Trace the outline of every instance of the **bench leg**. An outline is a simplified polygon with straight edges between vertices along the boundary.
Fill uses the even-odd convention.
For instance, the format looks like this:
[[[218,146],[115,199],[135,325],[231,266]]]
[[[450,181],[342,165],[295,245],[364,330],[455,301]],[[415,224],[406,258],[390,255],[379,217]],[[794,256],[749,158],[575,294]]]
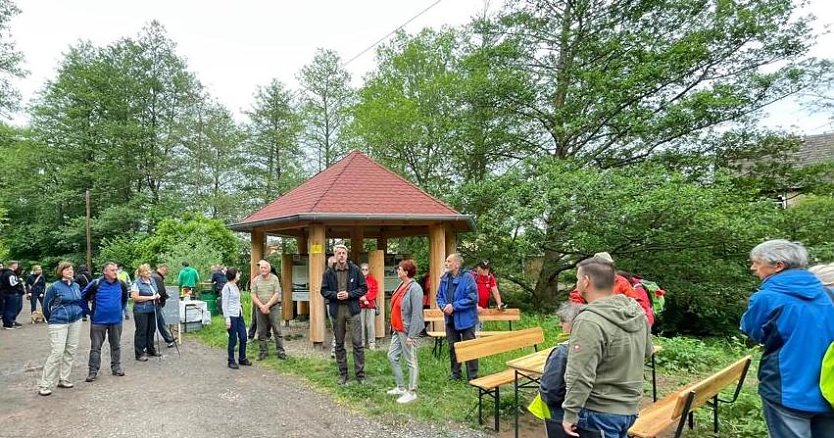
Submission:
[[[513,407],[514,415],[514,433],[515,438],[518,438],[519,434],[518,426],[519,416],[518,410],[519,401],[518,384],[518,380],[519,374],[517,370],[514,371],[515,376],[514,381],[514,403]]]
[[[689,411],[688,418],[689,429],[692,430],[694,429],[694,413]]]
[[[499,420],[500,392],[500,387],[495,387],[494,406],[494,415],[495,431],[499,433]]]
[[[713,405],[714,433],[717,435],[719,431],[718,407],[718,395],[713,396]]]
[[[483,401],[484,389],[483,391],[480,387],[479,389],[478,404],[478,413],[479,425],[483,425],[483,417],[482,413]]]

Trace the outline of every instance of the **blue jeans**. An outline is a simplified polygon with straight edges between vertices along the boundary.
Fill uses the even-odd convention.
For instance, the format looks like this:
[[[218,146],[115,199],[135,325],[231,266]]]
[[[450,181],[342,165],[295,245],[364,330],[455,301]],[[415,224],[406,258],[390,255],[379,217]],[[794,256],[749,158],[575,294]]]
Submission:
[[[44,292],[32,292],[30,298],[31,309],[30,313],[35,311],[36,309],[37,311],[37,303],[40,302],[41,306],[42,309],[43,307],[43,301],[44,297],[43,296]],[[40,294],[42,296],[37,296]]]
[[[607,413],[595,411],[583,408],[579,413],[579,420],[577,426],[583,429],[602,432],[604,437],[612,437],[627,438],[628,434],[628,429],[636,422],[637,415],[624,415]]]
[[[3,296],[4,302],[2,320],[4,327],[12,327],[16,321],[16,319],[22,309],[22,296],[18,294],[7,294]]]
[[[229,336],[228,345],[228,363],[234,363],[234,352],[238,339],[240,342],[239,353],[238,357],[240,362],[246,359],[247,332],[244,320],[242,317],[231,317],[231,326],[227,331]]]
[[[824,414],[798,411],[784,407],[763,398],[763,412],[768,428],[769,436],[776,438],[811,438],[834,437],[834,413],[829,412]]]

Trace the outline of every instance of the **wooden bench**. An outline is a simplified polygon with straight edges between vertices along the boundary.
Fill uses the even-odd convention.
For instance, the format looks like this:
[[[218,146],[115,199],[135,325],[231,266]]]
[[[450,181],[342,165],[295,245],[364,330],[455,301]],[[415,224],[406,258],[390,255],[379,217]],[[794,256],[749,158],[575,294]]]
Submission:
[[[526,329],[465,341],[455,343],[455,351],[457,362],[461,363],[532,346],[536,352],[539,344],[544,343],[544,333],[541,327]],[[499,431],[499,424],[500,386],[513,383],[515,379],[515,370],[508,369],[503,371],[474,379],[469,381],[470,385],[475,386],[478,390],[478,414],[479,424],[483,424],[483,396],[488,395],[494,400],[494,418],[495,430]]]
[[[640,411],[638,418],[634,424],[629,430],[629,436],[643,438],[655,438],[671,426],[677,424],[675,438],[681,437],[688,418],[690,429],[694,427],[692,413],[698,408],[706,404],[713,407],[714,433],[718,434],[719,424],[718,420],[719,408],[719,403],[734,403],[737,399],[752,360],[752,356],[747,356],[703,380],[687,386],[654,403],[650,406]],[[719,392],[733,383],[737,383],[732,399],[726,400],[719,398]]]
[[[509,330],[512,330],[512,322],[521,320],[520,309],[515,308],[502,310],[496,309],[484,309],[479,315],[480,322],[491,321],[508,321]],[[434,345],[432,351],[433,356],[439,358],[443,352],[443,346],[446,335],[444,331],[430,331],[426,333],[434,339]],[[441,309],[424,309],[424,322],[438,323],[445,328],[445,316]],[[507,332],[503,331],[478,331],[475,336],[489,336]]]

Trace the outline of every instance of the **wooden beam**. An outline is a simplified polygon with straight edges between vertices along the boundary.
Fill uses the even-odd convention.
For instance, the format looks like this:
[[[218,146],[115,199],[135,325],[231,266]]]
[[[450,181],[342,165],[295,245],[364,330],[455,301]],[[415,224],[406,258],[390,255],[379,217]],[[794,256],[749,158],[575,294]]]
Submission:
[[[445,227],[441,224],[435,224],[429,228],[429,244],[430,248],[429,271],[431,286],[429,293],[432,308],[436,308],[436,294],[439,287],[441,275],[445,272],[446,246]]]
[[[310,327],[310,340],[316,344],[322,344],[324,341],[325,326],[324,299],[321,293],[322,282],[325,265],[325,228],[323,224],[311,224],[309,230],[309,272],[308,279],[309,283]]]
[[[379,250],[383,251],[383,254],[387,252],[388,241],[387,237],[378,237],[377,240],[377,250]]]
[[[284,321],[288,321],[293,319],[292,283],[292,278],[293,254],[282,254],[281,265],[281,274],[282,298],[282,316]]]
[[[444,225],[445,231],[445,246],[446,256],[457,252],[457,237],[455,232],[453,228],[448,224]]]
[[[351,254],[350,252],[351,261],[358,265],[360,262],[360,254],[364,252],[364,229],[360,226],[356,226],[351,229]]]
[[[302,232],[302,235],[298,238],[297,243],[298,241],[299,254],[303,255],[307,255],[309,251],[307,234]],[[309,315],[309,301],[297,301],[296,304],[296,310],[299,315]]]
[[[379,314],[375,317],[375,334],[377,339],[385,337],[385,318],[386,312],[385,297],[384,274],[384,251],[380,250],[369,251],[369,260],[370,274],[379,282],[379,290],[376,299],[376,305],[379,310]]]
[[[263,260],[265,241],[265,235],[263,231],[259,230],[253,230],[250,235],[251,243],[251,262],[250,281],[256,277],[259,273],[257,264],[262,258]]]

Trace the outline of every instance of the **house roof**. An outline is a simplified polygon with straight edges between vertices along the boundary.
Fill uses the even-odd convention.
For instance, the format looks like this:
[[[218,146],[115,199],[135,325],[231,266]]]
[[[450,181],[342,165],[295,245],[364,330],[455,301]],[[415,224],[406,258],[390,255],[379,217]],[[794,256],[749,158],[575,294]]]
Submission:
[[[834,133],[823,134],[806,136],[803,140],[799,150],[789,155],[796,161],[796,164],[802,167],[827,161],[834,161]]]
[[[237,231],[251,231],[257,227],[302,222],[354,221],[370,224],[383,221],[399,221],[405,224],[422,221],[453,222],[460,228],[474,230],[474,222],[471,216],[463,215],[441,201],[428,194],[413,184],[358,151],[353,151],[343,159],[317,174],[289,192],[251,214],[230,228]]]

